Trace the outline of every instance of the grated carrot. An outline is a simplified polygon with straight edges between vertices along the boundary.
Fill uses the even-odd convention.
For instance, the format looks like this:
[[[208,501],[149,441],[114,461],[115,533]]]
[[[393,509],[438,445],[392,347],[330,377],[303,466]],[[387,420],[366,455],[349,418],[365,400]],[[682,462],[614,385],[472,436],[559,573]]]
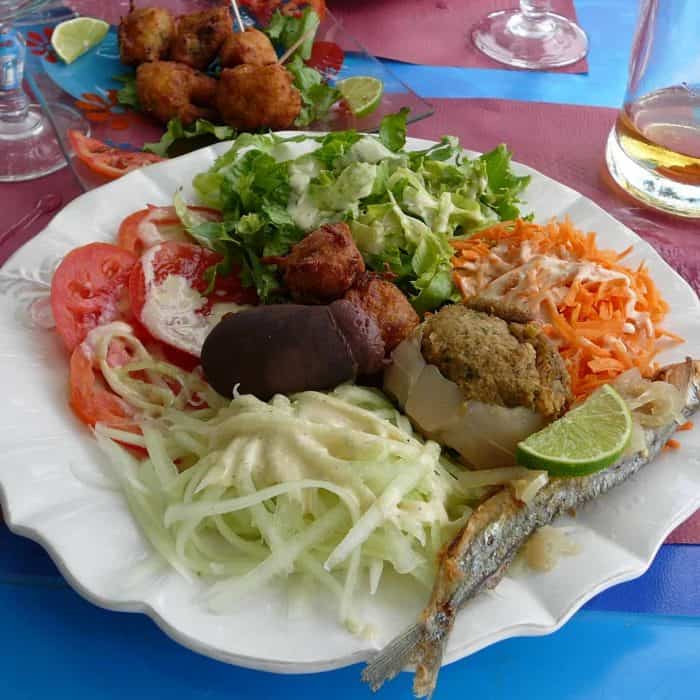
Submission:
[[[678,427],[677,431],[687,431],[692,429],[694,425],[692,421],[689,420],[684,423]]]
[[[635,270],[620,263],[632,250],[632,246],[620,252],[598,248],[595,233],[582,233],[567,218],[561,221],[553,220],[544,225],[521,220],[500,223],[478,232],[468,239],[453,242],[455,253],[452,260],[454,282],[465,300],[488,289],[489,284],[529,261],[530,265],[520,283],[518,301],[537,305],[535,316],[543,323],[545,332],[557,345],[571,376],[573,393],[577,399],[583,398],[602,384],[628,369],[637,367],[644,376],[651,376],[655,370],[654,360],[661,338],[675,343],[684,342],[680,336],[657,327],[669,310],[643,262]],[[601,280],[599,275],[587,280],[584,274],[552,284],[544,277],[545,267],[538,255],[574,263],[590,263],[602,270],[618,273]],[[518,283],[515,278],[499,286],[500,298],[512,293],[511,302],[517,301],[514,294]]]
[[[673,450],[678,449],[679,449],[681,445],[680,444],[677,440],[673,439],[669,439],[665,444],[665,448]]]

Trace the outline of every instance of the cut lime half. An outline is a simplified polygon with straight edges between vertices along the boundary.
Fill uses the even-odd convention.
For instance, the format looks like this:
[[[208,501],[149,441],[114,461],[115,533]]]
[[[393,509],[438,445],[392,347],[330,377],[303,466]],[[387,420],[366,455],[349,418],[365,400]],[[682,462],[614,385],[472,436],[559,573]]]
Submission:
[[[632,426],[630,410],[622,397],[610,385],[604,385],[579,406],[573,409],[561,418],[518,444],[516,458],[518,463],[529,468],[546,470],[554,476],[582,476],[605,468],[615,463],[623,453],[630,439]]]
[[[355,76],[339,81],[336,85],[350,109],[355,116],[361,117],[366,116],[373,112],[379,106],[383,94],[384,86],[383,82],[376,78],[369,76]]]
[[[109,24],[103,20],[87,17],[79,17],[59,23],[52,33],[51,40],[52,47],[58,56],[68,65],[102,41],[109,31]]]

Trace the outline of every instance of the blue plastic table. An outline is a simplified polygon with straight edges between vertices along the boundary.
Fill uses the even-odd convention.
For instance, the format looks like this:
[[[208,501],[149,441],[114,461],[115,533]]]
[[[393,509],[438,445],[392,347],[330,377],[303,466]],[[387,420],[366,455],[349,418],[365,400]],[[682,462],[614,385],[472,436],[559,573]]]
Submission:
[[[0,698],[14,700],[50,697],[77,700],[120,698],[200,698],[210,700],[246,698],[369,698],[372,694],[359,680],[360,667],[309,676],[280,676],[238,669],[197,655],[168,640],[145,616],[107,612],[90,605],[70,589],[41,548],[0,528],[0,605],[3,632],[0,636]],[[476,697],[491,700],[528,698],[631,700],[642,698],[689,700],[700,697],[700,546],[665,545],[649,571],[638,580],[615,587],[595,598],[558,633],[542,638],[524,638],[503,642],[442,670],[438,698]],[[520,71],[444,68],[391,63],[392,70],[425,97],[494,97],[618,107],[624,95],[628,56],[638,5],[632,0],[575,0],[579,18],[591,41],[588,75],[529,73]],[[405,673],[380,692],[385,700],[410,697],[410,677]]]

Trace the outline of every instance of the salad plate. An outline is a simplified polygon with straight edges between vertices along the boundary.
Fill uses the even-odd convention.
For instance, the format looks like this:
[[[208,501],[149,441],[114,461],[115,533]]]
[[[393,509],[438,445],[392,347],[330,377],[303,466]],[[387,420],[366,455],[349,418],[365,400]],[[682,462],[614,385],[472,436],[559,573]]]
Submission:
[[[356,600],[362,627],[351,632],[338,623],[336,612],[320,591],[301,597],[294,580],[258,591],[227,614],[212,614],[202,600],[203,583],[183,577],[158,559],[136,525],[91,434],[71,413],[66,401],[66,354],[44,311],[52,273],[61,257],[73,247],[95,241],[113,241],[122,218],[148,204],[169,205],[179,188],[187,201],[195,201],[192,174],[206,170],[229,145],[222,143],[139,170],[80,196],[59,213],[44,231],[16,253],[0,271],[0,344],[3,361],[0,375],[6,398],[0,410],[0,448],[5,457],[0,466],[0,495],[8,527],[45,547],[71,585],[91,602],[111,610],[146,613],[172,638],[199,653],[244,667],[283,673],[307,673],[343,667],[368,658],[413,622],[427,600],[428,591],[389,576],[375,595]],[[571,517],[558,521],[578,546],[578,554],[562,558],[550,573],[509,573],[496,588],[475,598],[459,615],[445,655],[448,664],[508,637],[546,634],[555,631],[590,598],[614,584],[639,576],[647,569],[667,534],[700,506],[700,432],[682,433],[680,450],[663,452],[652,465]],[[700,302],[692,290],[649,245],[581,194],[523,165],[513,164],[516,175],[532,175],[521,209],[542,223],[553,217],[569,217],[579,229],[597,231],[600,246],[620,250],[634,246],[627,260],[631,267],[644,261],[670,308],[664,327],[684,337],[686,342],[658,356],[661,364],[697,354],[700,343]],[[428,148],[433,142],[408,138],[407,149]]]

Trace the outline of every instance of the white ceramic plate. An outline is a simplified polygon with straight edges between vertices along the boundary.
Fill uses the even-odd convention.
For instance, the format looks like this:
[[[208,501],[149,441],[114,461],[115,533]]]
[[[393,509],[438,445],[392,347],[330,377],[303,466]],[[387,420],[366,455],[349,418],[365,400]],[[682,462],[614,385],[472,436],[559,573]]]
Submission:
[[[349,633],[338,624],[335,611],[320,597],[301,610],[291,605],[284,587],[264,589],[229,616],[213,616],[198,602],[199,585],[188,582],[156,560],[132,519],[120,494],[109,488],[102,459],[88,431],[72,416],[66,401],[67,356],[55,334],[27,321],[27,302],[46,293],[53,263],[73,247],[97,240],[112,241],[122,218],[147,204],[169,205],[177,188],[184,187],[185,198],[195,199],[190,185],[193,174],[206,169],[227,146],[223,143],[134,173],[79,197],[58,214],[44,231],[14,255],[0,273],[0,383],[4,396],[0,406],[0,492],[9,528],[44,545],[72,586],[95,604],[115,610],[146,612],[169,636],[198,652],[241,666],[286,673],[313,672],[345,666],[366,658],[410,623],[426,601],[427,594],[399,582],[389,582],[379,596],[360,600],[363,617],[377,628],[372,642]],[[553,572],[504,579],[494,591],[480,595],[460,614],[447,649],[446,662],[452,662],[493,643],[512,636],[546,634],[558,628],[592,596],[614,584],[640,575],[646,570],[667,534],[700,506],[700,429],[683,434],[681,451],[663,454],[653,465],[562,524],[568,526],[582,549],[579,555],[563,558]],[[692,290],[651,247],[580,194],[520,164],[515,170],[533,175],[524,210],[534,210],[539,220],[569,215],[579,228],[598,231],[600,245],[621,250],[634,243],[630,264],[645,260],[672,309],[665,326],[688,339],[686,344],[659,358],[664,361],[680,360],[685,354],[700,355],[700,302]],[[413,139],[411,148],[425,148],[430,142]]]

